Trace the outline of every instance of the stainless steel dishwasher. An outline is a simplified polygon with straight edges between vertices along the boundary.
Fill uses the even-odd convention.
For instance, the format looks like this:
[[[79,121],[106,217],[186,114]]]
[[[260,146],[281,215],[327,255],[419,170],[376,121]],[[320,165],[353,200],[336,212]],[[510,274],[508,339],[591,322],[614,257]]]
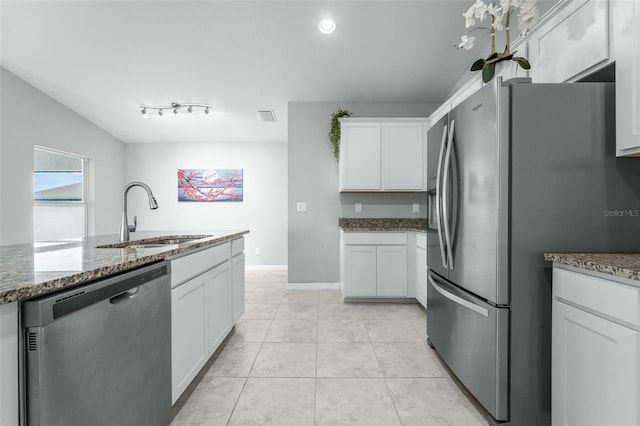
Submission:
[[[66,291],[23,302],[22,311],[25,347],[26,421],[27,425],[163,425],[168,422],[171,408],[171,300],[168,262],[161,262]]]

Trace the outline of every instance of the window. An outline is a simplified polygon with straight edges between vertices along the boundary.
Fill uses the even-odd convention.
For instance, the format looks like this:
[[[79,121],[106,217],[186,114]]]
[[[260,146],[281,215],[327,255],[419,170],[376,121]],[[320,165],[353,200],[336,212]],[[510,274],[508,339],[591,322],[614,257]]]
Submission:
[[[57,240],[80,240],[87,235],[86,216],[86,172],[87,159],[77,155],[57,151],[41,147],[34,147],[34,241],[39,242]]]

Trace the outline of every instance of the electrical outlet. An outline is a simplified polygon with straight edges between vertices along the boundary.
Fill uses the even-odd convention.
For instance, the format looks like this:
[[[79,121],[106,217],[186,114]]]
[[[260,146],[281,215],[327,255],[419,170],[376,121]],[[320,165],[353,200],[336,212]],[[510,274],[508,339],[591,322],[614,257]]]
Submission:
[[[297,202],[297,211],[300,212],[306,212],[307,208],[307,206],[306,202]]]
[[[260,255],[261,253],[261,249],[258,247],[256,247],[255,250],[255,255]]]
[[[362,212],[362,203],[356,202],[355,205],[355,212]]]
[[[420,210],[420,208],[419,203],[413,203],[413,211],[414,213],[418,213]]]

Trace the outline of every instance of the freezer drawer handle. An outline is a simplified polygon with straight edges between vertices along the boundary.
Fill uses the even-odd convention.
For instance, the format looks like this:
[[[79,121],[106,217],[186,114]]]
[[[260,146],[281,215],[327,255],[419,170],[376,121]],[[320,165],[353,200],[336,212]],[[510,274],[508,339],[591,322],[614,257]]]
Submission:
[[[440,294],[453,302],[458,304],[477,313],[486,317],[488,317],[488,310],[473,303],[451,293],[446,290],[436,283],[431,276],[427,276],[430,282],[434,289],[440,293]]]

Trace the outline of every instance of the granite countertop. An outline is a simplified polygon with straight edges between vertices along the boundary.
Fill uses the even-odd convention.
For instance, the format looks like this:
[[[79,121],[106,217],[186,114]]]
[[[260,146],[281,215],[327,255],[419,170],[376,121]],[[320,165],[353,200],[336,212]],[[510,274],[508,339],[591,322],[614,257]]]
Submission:
[[[544,259],[552,262],[576,267],[608,274],[619,277],[640,281],[640,254],[610,253],[545,253]]]
[[[351,232],[358,231],[370,232],[399,231],[405,231],[426,232],[428,224],[427,219],[422,218],[418,219],[412,218],[339,218],[339,225],[342,230]]]
[[[176,232],[168,231],[151,231],[137,232],[131,235],[131,240],[145,240],[168,236],[178,236],[198,234],[207,237],[186,243],[151,247],[96,248],[101,245],[118,243],[118,235],[93,236],[77,242],[62,241],[41,243],[34,248],[34,244],[24,244],[0,246],[0,305],[24,300],[61,289],[89,282],[93,280],[162,260],[166,258],[238,238],[250,231],[242,231]]]

